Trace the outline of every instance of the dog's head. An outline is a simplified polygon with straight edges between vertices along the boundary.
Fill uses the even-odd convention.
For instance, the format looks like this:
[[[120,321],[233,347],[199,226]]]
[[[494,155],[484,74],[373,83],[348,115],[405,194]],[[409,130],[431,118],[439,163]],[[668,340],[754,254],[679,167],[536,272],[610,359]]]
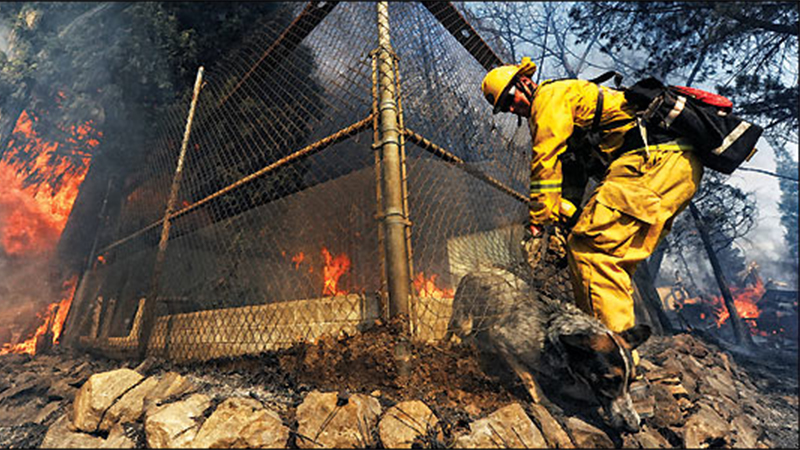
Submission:
[[[574,375],[589,387],[603,408],[604,419],[611,427],[632,432],[639,432],[640,418],[632,404],[629,389],[630,384],[636,376],[632,350],[647,340],[652,332],[648,325],[638,325],[621,333],[614,333],[610,331],[583,331],[572,334],[562,335],[560,339],[567,353],[569,366]]]

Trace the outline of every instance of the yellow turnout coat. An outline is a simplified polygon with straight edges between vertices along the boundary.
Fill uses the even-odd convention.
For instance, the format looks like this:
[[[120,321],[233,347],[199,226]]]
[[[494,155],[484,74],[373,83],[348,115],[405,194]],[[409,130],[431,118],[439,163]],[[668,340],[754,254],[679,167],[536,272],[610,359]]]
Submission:
[[[634,316],[631,278],[638,263],[647,258],[670,229],[674,217],[686,207],[699,186],[703,168],[689,145],[678,140],[642,148],[623,149],[624,153],[611,163],[601,182],[590,197],[568,239],[568,257],[578,306],[597,317],[613,331],[620,332],[634,326]],[[589,128],[594,117],[598,93],[597,85],[583,80],[559,80],[541,84],[535,91],[529,125],[533,139],[533,154],[531,166],[531,221],[540,224],[557,218],[560,202],[562,177],[559,156],[567,149],[567,141],[575,126]],[[624,119],[634,119],[633,110],[628,107],[622,92],[603,87],[604,99],[600,127]],[[600,147],[601,152],[610,153],[622,148],[626,133],[640,133],[634,120],[605,131]]]

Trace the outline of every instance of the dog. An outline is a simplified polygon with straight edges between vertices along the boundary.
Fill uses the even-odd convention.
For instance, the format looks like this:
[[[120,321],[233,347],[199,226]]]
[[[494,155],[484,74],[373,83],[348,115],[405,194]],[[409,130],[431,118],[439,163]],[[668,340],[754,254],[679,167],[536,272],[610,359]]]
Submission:
[[[535,291],[525,271],[496,267],[484,267],[467,274],[461,279],[454,296],[453,311],[444,341],[452,340],[454,335],[463,341],[472,340],[481,352],[501,356],[521,380],[534,402],[539,403],[542,395],[532,373],[564,381],[569,376],[589,389],[600,405],[604,421],[613,428],[635,433],[639,431],[640,418],[633,406],[629,388],[636,375],[631,351],[650,338],[651,328],[643,323],[621,333],[614,333],[598,320],[569,303],[549,298]]]

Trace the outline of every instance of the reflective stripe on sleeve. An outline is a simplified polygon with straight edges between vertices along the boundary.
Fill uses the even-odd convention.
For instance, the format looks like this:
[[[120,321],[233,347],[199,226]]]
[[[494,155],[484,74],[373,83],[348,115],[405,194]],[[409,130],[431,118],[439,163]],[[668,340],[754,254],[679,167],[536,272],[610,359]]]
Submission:
[[[533,193],[562,192],[561,191],[562,180],[542,180],[532,181],[530,185],[530,192]]]

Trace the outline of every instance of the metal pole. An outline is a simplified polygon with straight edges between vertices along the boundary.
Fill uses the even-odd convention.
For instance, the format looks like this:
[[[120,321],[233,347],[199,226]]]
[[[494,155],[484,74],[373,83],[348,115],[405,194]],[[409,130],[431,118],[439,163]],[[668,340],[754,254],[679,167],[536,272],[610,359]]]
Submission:
[[[378,75],[379,79],[380,141],[376,144],[380,147],[382,166],[382,191],[384,208],[382,214],[386,251],[387,280],[388,284],[390,316],[409,315],[410,277],[408,263],[408,250],[406,246],[406,229],[408,223],[403,206],[403,185],[399,144],[398,112],[395,97],[393,61],[393,53],[390,41],[388,13],[388,2],[377,2],[378,26]]]
[[[141,360],[145,358],[149,341],[155,322],[156,303],[160,273],[165,257],[171,223],[170,217],[174,210],[182,178],[184,165],[192,123],[200,90],[202,85],[203,67],[199,67],[198,71],[182,143],[172,184],[164,216],[162,230],[152,275],[150,291],[144,302],[141,330],[138,341],[138,355]]]

